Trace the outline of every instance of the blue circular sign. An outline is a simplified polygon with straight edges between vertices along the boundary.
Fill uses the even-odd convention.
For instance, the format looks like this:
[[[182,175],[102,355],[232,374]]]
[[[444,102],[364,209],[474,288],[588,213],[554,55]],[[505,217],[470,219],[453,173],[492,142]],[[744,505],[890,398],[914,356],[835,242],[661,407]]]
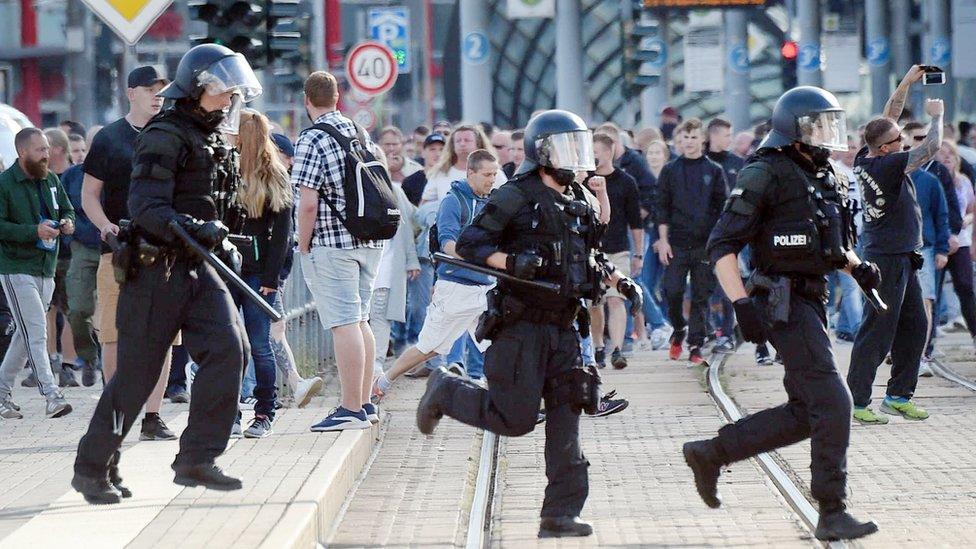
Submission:
[[[934,40],[930,48],[930,56],[932,64],[938,65],[944,69],[949,62],[951,57],[951,45],[948,39],[943,37]]]
[[[799,49],[797,63],[798,67],[802,70],[807,71],[815,71],[820,70],[821,65],[820,52],[820,48],[819,44],[811,43],[801,44]]]
[[[883,37],[879,37],[868,40],[867,47],[867,59],[870,66],[875,67],[880,67],[888,63],[890,59],[890,47],[888,39]]]
[[[464,36],[462,47],[462,54],[465,61],[474,64],[481,64],[487,61],[490,51],[490,43],[487,37],[483,32],[477,31],[473,31]]]
[[[740,73],[745,73],[749,71],[750,65],[748,54],[748,50],[745,44],[737,44],[731,47],[728,54],[728,63],[729,67],[733,72]]]

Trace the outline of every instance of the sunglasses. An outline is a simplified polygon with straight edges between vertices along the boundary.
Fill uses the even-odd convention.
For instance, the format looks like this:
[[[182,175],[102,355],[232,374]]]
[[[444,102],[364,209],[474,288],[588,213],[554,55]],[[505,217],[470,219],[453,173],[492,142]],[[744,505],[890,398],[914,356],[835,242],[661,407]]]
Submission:
[[[898,136],[891,140],[882,144],[882,146],[887,145],[891,145],[897,142],[898,142],[902,141],[903,137],[899,132]]]

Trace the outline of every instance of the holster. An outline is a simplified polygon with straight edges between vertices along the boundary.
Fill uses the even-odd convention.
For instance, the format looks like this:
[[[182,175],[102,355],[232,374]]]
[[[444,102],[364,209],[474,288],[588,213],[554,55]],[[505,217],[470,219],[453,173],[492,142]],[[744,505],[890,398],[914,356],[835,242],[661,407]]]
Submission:
[[[165,249],[150,243],[138,233],[128,220],[121,220],[119,224],[120,230],[118,236],[119,247],[113,253],[112,261],[114,276],[117,282],[121,284],[137,275],[140,269],[154,264],[167,254]]]
[[[595,414],[598,410],[600,399],[600,377],[595,365],[584,366],[578,362],[573,368],[547,380],[544,391],[547,408],[553,408],[563,405],[569,405],[575,413],[585,412],[590,415]]]
[[[501,305],[502,297],[500,292],[496,287],[487,292],[487,309],[480,317],[475,332],[475,337],[478,342],[485,340],[493,340],[498,331],[503,324],[503,315]]]
[[[746,282],[746,291],[751,296],[757,295],[765,297],[769,319],[774,323],[787,323],[790,315],[790,300],[792,285],[790,278],[779,276],[767,276],[755,271]]]

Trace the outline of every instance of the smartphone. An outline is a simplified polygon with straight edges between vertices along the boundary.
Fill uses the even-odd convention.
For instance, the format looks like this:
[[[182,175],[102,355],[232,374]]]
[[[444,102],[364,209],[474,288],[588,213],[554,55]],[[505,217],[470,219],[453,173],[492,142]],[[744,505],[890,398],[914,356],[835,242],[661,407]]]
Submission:
[[[927,65],[922,67],[924,71],[922,82],[923,85],[944,85],[946,82],[945,72],[940,67]]]

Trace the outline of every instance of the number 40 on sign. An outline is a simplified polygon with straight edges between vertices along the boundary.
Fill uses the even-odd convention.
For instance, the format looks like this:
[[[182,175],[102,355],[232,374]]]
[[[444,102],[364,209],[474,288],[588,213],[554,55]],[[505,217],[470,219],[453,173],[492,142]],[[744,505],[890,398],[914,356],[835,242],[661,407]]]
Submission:
[[[346,60],[346,73],[350,85],[357,90],[368,95],[377,95],[385,92],[392,88],[395,83],[398,74],[397,63],[392,51],[386,46],[380,43],[372,41],[358,43],[349,53]]]

